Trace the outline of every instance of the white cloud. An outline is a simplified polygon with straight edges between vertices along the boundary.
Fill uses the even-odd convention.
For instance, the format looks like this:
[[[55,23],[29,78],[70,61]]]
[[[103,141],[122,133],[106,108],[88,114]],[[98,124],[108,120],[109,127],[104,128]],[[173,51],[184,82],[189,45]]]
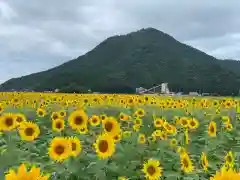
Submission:
[[[80,0],[73,0],[69,1],[61,0],[40,0],[28,1],[28,3],[24,0],[0,0],[0,67],[6,67],[0,70],[0,83],[12,77],[16,77],[43,70],[53,67],[85,53],[93,48],[106,38],[110,36],[127,33],[141,28],[152,27],[160,30],[173,36],[180,41],[188,43],[195,47],[219,58],[229,58],[240,59],[240,45],[239,41],[240,31],[239,11],[240,1],[236,0],[229,2],[225,0],[214,1],[204,0],[200,1],[184,0],[152,0],[148,1],[144,0],[124,0],[120,1],[116,0]]]

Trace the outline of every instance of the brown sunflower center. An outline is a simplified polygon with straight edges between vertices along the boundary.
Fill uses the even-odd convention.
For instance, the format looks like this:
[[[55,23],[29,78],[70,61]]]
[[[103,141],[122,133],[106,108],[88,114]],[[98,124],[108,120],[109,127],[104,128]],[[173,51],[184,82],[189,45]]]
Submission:
[[[23,117],[22,119],[19,115],[16,119],[17,122],[19,123],[23,121]]]
[[[5,125],[9,127],[13,125],[14,121],[13,122],[13,118],[9,117],[5,119]]]
[[[139,116],[140,115],[143,115],[143,111],[139,110],[141,111],[138,111]]]
[[[63,145],[59,145],[55,147],[54,150],[56,154],[60,155],[64,153],[65,149]]]
[[[72,151],[75,151],[76,149],[76,143],[72,142]]]
[[[81,125],[83,123],[83,119],[82,116],[76,116],[74,121],[76,125]]]
[[[113,124],[110,122],[106,122],[105,127],[105,128],[107,132],[111,132],[112,128],[113,128]]]
[[[196,125],[195,121],[192,121],[190,122],[191,126],[195,126]]]
[[[168,131],[172,130],[172,127],[168,125],[167,126],[167,130],[170,130]]]
[[[56,114],[54,114],[53,117],[54,120],[58,118],[58,115]]]
[[[34,129],[30,127],[27,127],[24,131],[26,136],[32,136],[34,133]]]
[[[101,140],[99,143],[98,147],[100,152],[104,153],[107,152],[108,148],[108,142],[105,140]]]
[[[56,124],[56,128],[59,129],[63,128],[62,127],[62,123],[61,122],[57,122]]]
[[[232,158],[229,154],[226,158],[226,160],[229,164],[230,163],[232,162]]]
[[[117,135],[113,137],[115,138],[113,139],[118,140],[119,138],[119,136]]]
[[[210,128],[210,132],[213,133],[215,132],[215,129],[213,125],[211,125]]]
[[[182,125],[186,125],[187,124],[187,120],[183,119],[182,121]]]
[[[190,167],[189,166],[188,160],[185,158],[183,158],[183,166],[186,168]]]
[[[40,116],[44,114],[43,113],[42,111],[39,111],[39,114]]]
[[[151,167],[150,165],[147,169],[148,174],[152,175],[151,176],[156,172],[155,167],[151,165]]]
[[[97,122],[97,119],[95,118],[93,118],[92,122],[95,123]]]

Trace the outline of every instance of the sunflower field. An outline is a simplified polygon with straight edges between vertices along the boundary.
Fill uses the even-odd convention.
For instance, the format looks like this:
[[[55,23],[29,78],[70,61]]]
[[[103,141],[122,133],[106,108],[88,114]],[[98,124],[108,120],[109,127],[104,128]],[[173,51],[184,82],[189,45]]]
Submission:
[[[151,95],[103,94],[71,94],[49,93],[22,93],[18,92],[10,93],[0,93],[0,179],[13,180],[125,180],[139,180],[143,179],[154,180],[162,179],[171,180],[240,180],[240,99],[212,97],[205,98],[184,96],[180,97],[155,96]]]

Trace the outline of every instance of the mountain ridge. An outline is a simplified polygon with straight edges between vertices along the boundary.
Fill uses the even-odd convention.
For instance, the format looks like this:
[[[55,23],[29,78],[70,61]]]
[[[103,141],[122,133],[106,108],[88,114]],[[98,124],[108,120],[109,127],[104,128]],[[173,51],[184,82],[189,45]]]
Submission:
[[[11,79],[5,82],[0,86],[0,90],[5,90],[14,89],[18,90],[25,89],[31,89],[39,91],[58,89],[64,92],[72,91],[85,92],[89,89],[95,91],[116,93],[119,92],[127,93],[134,92],[135,88],[142,86],[147,87],[164,82],[168,82],[172,90],[177,91],[194,91],[198,90],[203,91],[216,92],[220,94],[226,94],[237,93],[240,86],[240,74],[237,70],[240,66],[238,62],[226,60],[220,60],[201,51],[189,45],[179,42],[173,37],[161,31],[151,28],[146,28],[123,35],[113,36],[103,41],[90,51],[83,55],[48,70],[17,78]]]

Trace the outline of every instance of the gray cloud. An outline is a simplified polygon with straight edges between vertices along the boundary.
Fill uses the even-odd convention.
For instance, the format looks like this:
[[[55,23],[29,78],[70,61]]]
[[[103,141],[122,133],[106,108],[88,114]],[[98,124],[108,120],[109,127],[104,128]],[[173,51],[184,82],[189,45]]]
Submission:
[[[219,58],[227,58],[240,59],[240,12],[237,8],[240,7],[240,1],[235,0],[228,2],[224,0],[214,1],[202,0],[204,1],[181,0],[152,0],[148,1],[142,0],[123,1],[113,0],[80,0],[73,0],[69,1],[59,0],[35,0],[26,2],[25,0],[0,0],[0,83],[12,77],[16,77],[47,69],[53,67],[87,52],[107,37],[119,34],[124,34],[145,27],[153,27],[165,32],[173,36],[177,39],[191,45]]]

